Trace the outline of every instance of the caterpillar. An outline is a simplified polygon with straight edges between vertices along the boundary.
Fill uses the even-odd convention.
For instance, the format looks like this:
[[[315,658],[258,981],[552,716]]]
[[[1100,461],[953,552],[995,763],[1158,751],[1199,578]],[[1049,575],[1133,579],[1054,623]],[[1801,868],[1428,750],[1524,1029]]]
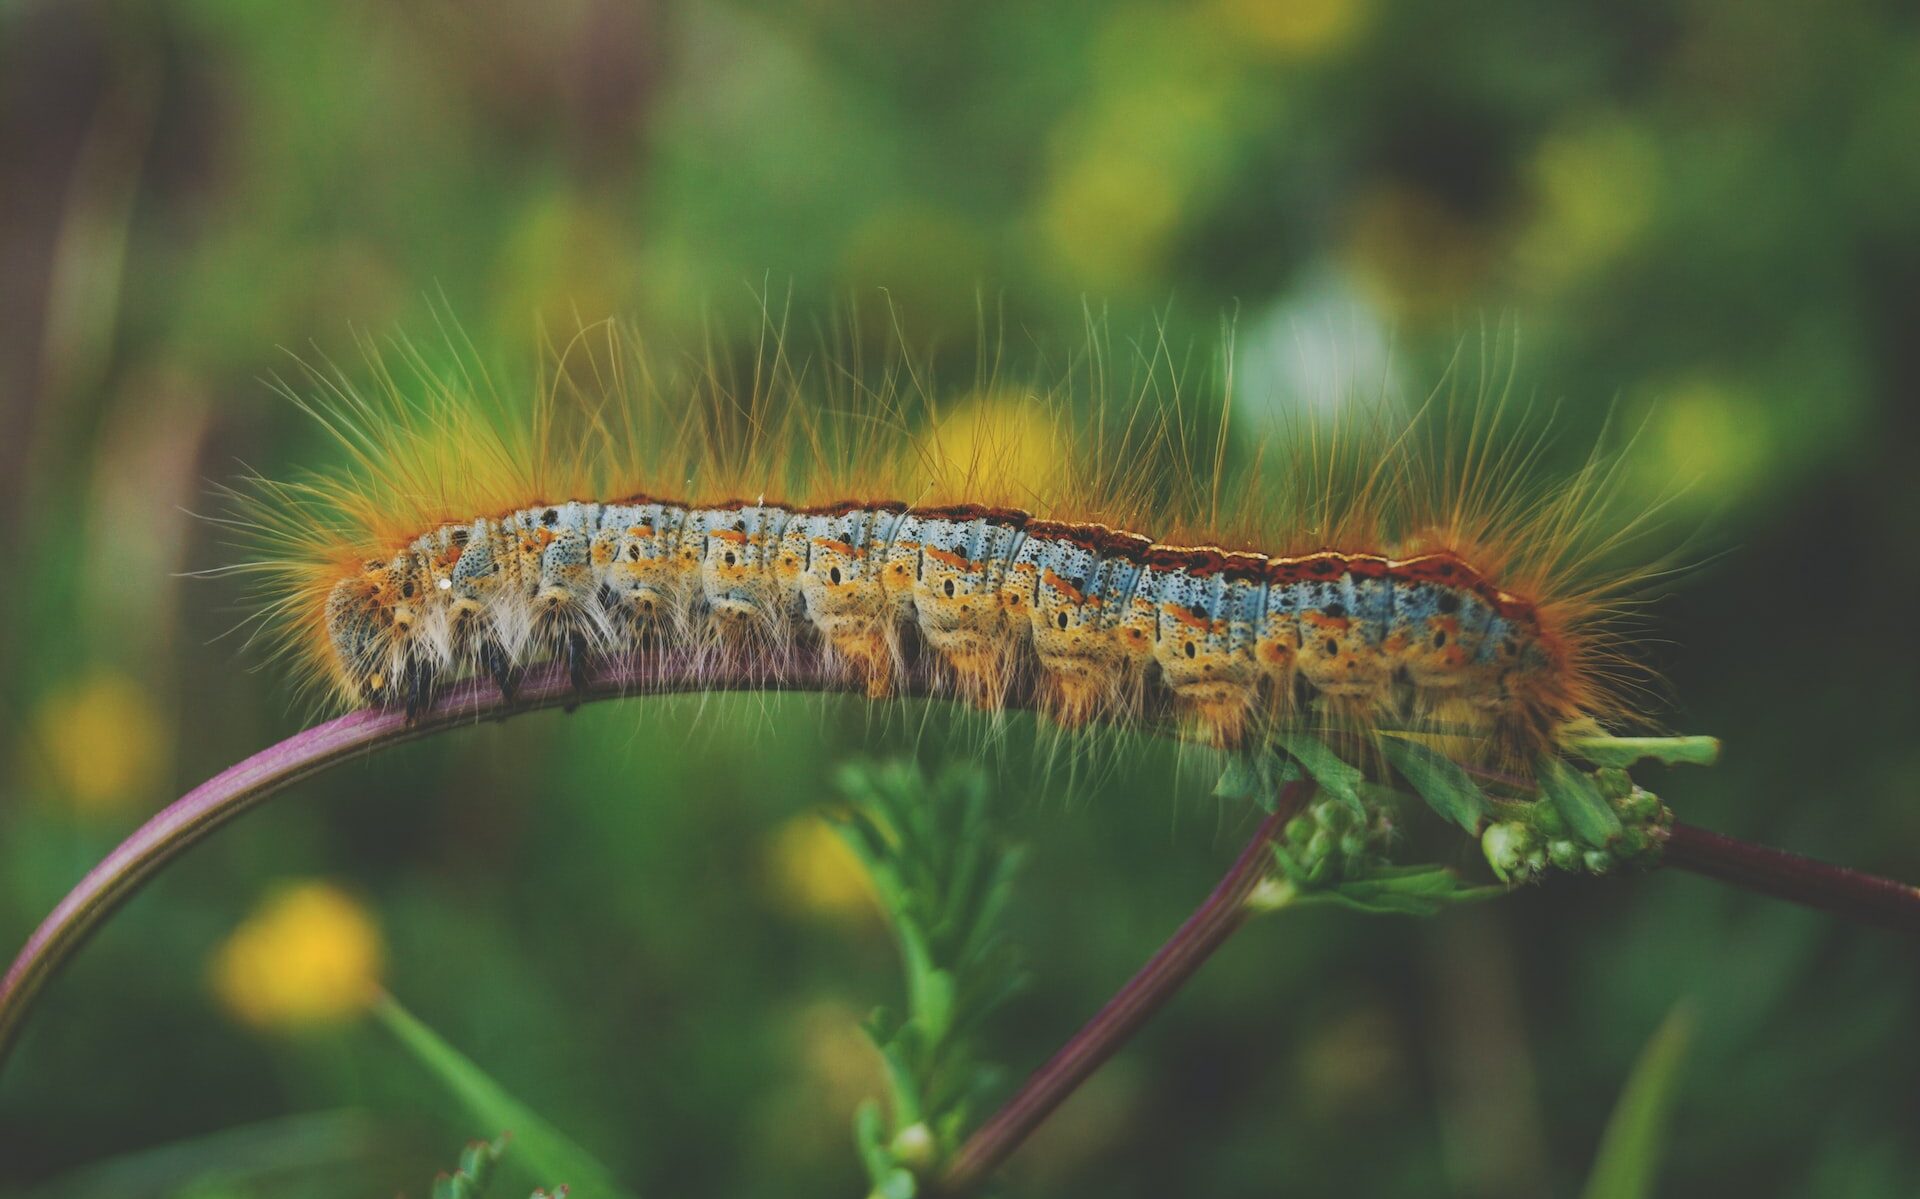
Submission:
[[[552,357],[531,406],[496,399],[480,371],[438,369],[403,342],[410,382],[369,346],[376,390],[315,368],[306,391],[283,385],[345,448],[348,466],[282,483],[259,478],[235,493],[268,593],[262,616],[309,677],[344,703],[422,707],[452,680],[489,676],[507,699],[528,665],[560,658],[581,689],[596,659],[649,646],[814,646],[873,698],[888,695],[908,656],[931,657],[954,696],[993,710],[1014,679],[1031,680],[1048,716],[1067,727],[1168,707],[1218,746],[1306,719],[1448,730],[1466,756],[1524,762],[1569,734],[1626,717],[1621,616],[1650,568],[1604,573],[1595,568],[1640,519],[1609,526],[1604,517],[1621,488],[1618,462],[1597,454],[1560,481],[1540,481],[1538,442],[1510,434],[1498,397],[1355,435],[1304,439],[1276,469],[1229,465],[1223,413],[1211,455],[1169,488],[1152,480],[1194,442],[1186,398],[1155,407],[1143,385],[1117,416],[1067,383],[1008,388],[993,378],[966,394],[998,400],[1001,416],[973,420],[958,451],[936,384],[904,359],[871,383],[854,371],[794,362],[778,330],[743,384],[709,360],[663,375],[637,344],[612,329],[587,330]],[[1068,435],[1056,430],[1090,402],[1094,414]]]

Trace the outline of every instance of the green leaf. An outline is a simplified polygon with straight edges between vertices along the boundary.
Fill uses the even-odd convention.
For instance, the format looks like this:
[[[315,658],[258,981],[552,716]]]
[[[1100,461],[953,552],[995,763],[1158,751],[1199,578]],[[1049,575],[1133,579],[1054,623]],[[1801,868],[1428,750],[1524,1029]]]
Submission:
[[[593,1157],[505,1091],[497,1082],[389,996],[383,996],[373,1009],[378,1018],[405,1048],[450,1091],[477,1123],[511,1132],[514,1156],[535,1173],[565,1184],[583,1199],[632,1199],[632,1194],[617,1183],[611,1173]]]
[[[1457,763],[1421,743],[1388,734],[1379,740],[1383,752],[1425,802],[1439,814],[1471,834],[1477,834],[1488,809],[1486,796]]]
[[[877,1189],[893,1167],[890,1154],[887,1149],[883,1115],[878,1102],[872,1098],[861,1102],[856,1110],[854,1122],[855,1142],[871,1185]]]
[[[1718,738],[1703,736],[1684,736],[1661,738],[1630,738],[1596,737],[1574,739],[1566,743],[1568,749],[1597,766],[1625,768],[1645,759],[1668,765],[1713,765],[1718,759],[1721,747]]]
[[[936,1044],[944,1040],[951,1026],[954,1015],[954,1002],[955,986],[953,974],[947,970],[929,967],[922,976],[918,990],[915,1020],[922,1026],[929,1041]]]
[[[1505,894],[1505,888],[1468,885],[1450,870],[1440,866],[1407,866],[1403,867],[1384,867],[1366,877],[1345,881],[1320,891],[1303,893],[1299,898],[1300,903],[1327,902],[1372,914],[1431,916],[1452,903],[1476,901]]]
[[[930,777],[910,761],[857,764],[841,771],[840,782],[850,807],[836,821],[872,880],[899,950],[906,981],[905,1013],[876,1012],[865,1027],[885,1066],[888,1102],[864,1109],[856,1131],[873,1196],[909,1194],[958,1147],[973,1100],[998,1073],[979,1059],[971,1033],[1023,984],[1024,976],[1002,928],[1021,856],[995,836],[993,807],[985,773],[967,762]]]
[[[1642,1051],[1604,1131],[1594,1166],[1583,1193],[1583,1199],[1647,1199],[1653,1194],[1656,1171],[1669,1133],[1669,1116],[1677,1095],[1680,1070],[1691,1036],[1694,1018],[1685,1003],[1674,1007]]]
[[[1592,778],[1555,757],[1544,756],[1539,759],[1536,773],[1540,789],[1576,836],[1591,846],[1604,847],[1622,832],[1622,822],[1603,796]]]
[[[1258,801],[1265,786],[1258,760],[1248,755],[1237,754],[1228,758],[1212,791],[1215,797],[1232,801]]]
[[[1307,734],[1288,733],[1277,735],[1276,739],[1322,790],[1363,818],[1367,813],[1358,793],[1358,786],[1364,779],[1363,772],[1342,759],[1322,741]]]

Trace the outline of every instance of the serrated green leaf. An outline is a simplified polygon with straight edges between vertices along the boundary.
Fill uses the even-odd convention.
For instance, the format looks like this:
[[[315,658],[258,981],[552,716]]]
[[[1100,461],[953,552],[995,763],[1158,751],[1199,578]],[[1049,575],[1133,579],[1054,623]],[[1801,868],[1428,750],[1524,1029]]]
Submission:
[[[1387,734],[1380,739],[1381,748],[1390,761],[1433,811],[1472,834],[1477,834],[1489,808],[1483,792],[1457,763],[1421,743]]]
[[[1592,778],[1555,757],[1543,755],[1538,762],[1535,774],[1542,793],[1552,804],[1577,838],[1594,847],[1604,847],[1622,832],[1623,826],[1618,816],[1602,795]]]
[[[1722,745],[1717,738],[1702,736],[1684,736],[1661,738],[1630,738],[1596,737],[1574,739],[1566,743],[1568,749],[1597,766],[1626,768],[1645,759],[1667,765],[1714,765],[1718,759]]]
[[[976,764],[958,764],[930,779],[911,761],[867,765],[841,775],[851,808],[842,821],[843,831],[859,835],[854,848],[871,879],[895,938],[907,984],[903,1015],[876,1014],[866,1027],[882,1057],[887,1081],[886,1102],[873,1106],[873,1116],[893,1139],[930,1128],[940,1161],[956,1147],[971,1101],[986,1074],[968,1034],[1017,990],[1023,980],[1001,928],[1021,855],[1003,847],[995,833],[988,781]],[[939,1163],[901,1154],[897,1140],[879,1144],[876,1127],[861,1127],[872,1195],[911,1194],[914,1171],[933,1171]]]
[[[1690,1008],[1683,1003],[1672,1010],[1640,1054],[1605,1129],[1595,1163],[1583,1193],[1583,1199],[1649,1199],[1669,1131],[1669,1116],[1678,1092],[1680,1070],[1691,1036],[1693,1022]]]
[[[510,1131],[516,1157],[535,1173],[569,1185],[579,1195],[610,1199],[632,1199],[632,1193],[620,1186],[606,1167],[519,1101],[390,996],[383,996],[373,1009],[379,1020],[414,1057],[447,1088],[479,1125]]]
[[[1365,818],[1366,810],[1359,796],[1358,787],[1364,780],[1363,772],[1342,759],[1322,741],[1309,735],[1300,733],[1277,734],[1276,739],[1322,790],[1361,817]]]
[[[460,1158],[459,1172],[469,1175],[477,1186],[484,1186],[490,1177],[494,1165],[505,1151],[509,1139],[504,1136],[492,1142],[478,1140],[471,1142],[464,1148]]]

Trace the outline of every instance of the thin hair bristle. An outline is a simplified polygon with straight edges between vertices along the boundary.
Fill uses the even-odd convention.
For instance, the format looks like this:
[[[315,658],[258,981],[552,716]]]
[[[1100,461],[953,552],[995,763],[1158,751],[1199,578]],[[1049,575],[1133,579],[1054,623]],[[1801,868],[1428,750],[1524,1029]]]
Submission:
[[[821,615],[811,562],[775,586],[775,529],[729,533],[768,574],[716,599],[703,543],[658,602],[678,605],[655,630],[698,644],[741,635],[783,649],[811,620],[837,662],[870,673],[875,695],[902,655],[905,618],[923,648],[951,659],[957,688],[988,704],[1011,670],[1040,671],[1063,723],[1124,714],[1137,687],[1170,686],[1225,743],[1264,719],[1303,719],[1293,692],[1300,671],[1317,681],[1320,716],[1365,726],[1394,699],[1395,710],[1439,711],[1451,661],[1491,712],[1486,741],[1515,754],[1573,723],[1646,724],[1651,682],[1634,647],[1649,590],[1676,570],[1674,553],[1646,554],[1673,494],[1632,495],[1622,449],[1600,442],[1564,475],[1547,468],[1560,434],[1557,409],[1518,400],[1514,344],[1483,334],[1476,355],[1464,340],[1440,379],[1408,409],[1352,379],[1341,384],[1365,401],[1294,408],[1246,439],[1232,319],[1202,370],[1195,347],[1173,345],[1165,315],[1117,350],[1104,311],[1082,306],[1083,345],[1059,362],[1018,370],[983,302],[969,385],[946,387],[930,354],[913,352],[890,303],[883,352],[873,361],[857,318],[796,333],[790,302],[761,297],[751,352],[736,357],[711,330],[696,348],[666,355],[611,320],[537,332],[541,366],[527,389],[502,388],[457,321],[436,310],[438,344],[355,335],[364,369],[351,374],[322,352],[300,357],[268,385],[314,420],[336,449],[337,465],[276,480],[252,472],[224,491],[223,525],[250,550],[236,572],[259,590],[248,637],[295,661],[302,693],[330,692],[349,702],[392,695],[403,674],[473,672],[505,643],[517,654],[564,652],[576,635],[597,655],[621,650],[642,617],[607,582],[617,531],[574,530],[597,547],[578,584],[552,581],[540,548],[507,543],[542,510],[585,506],[568,520],[601,520],[621,504],[667,504],[680,520],[720,505],[777,512],[779,522],[843,511],[881,514],[971,512],[938,520],[987,528],[1004,511],[1092,547],[1090,561],[1135,562],[1198,582],[1333,555],[1347,594],[1366,594],[1379,570],[1388,596],[1455,595],[1450,582],[1392,574],[1427,560],[1453,561],[1523,644],[1512,663],[1446,648],[1446,622],[1423,658],[1324,593],[1296,619],[1332,629],[1361,660],[1332,692],[1326,662],[1283,664],[1227,610],[1194,608],[1194,629],[1223,674],[1188,680],[1157,644],[1121,651],[1117,617],[1085,615],[1086,646],[1001,614],[1007,647],[927,631],[954,626],[917,574],[894,585],[910,589],[832,633]],[[498,538],[551,609],[497,616],[478,598],[441,613],[466,537]],[[1143,548],[1098,548],[1128,529],[1152,534],[1154,550],[1217,556],[1158,568]],[[1076,574],[1059,594],[1111,584]],[[1077,652],[1098,663],[1058,674]],[[472,619],[501,629],[475,642]],[[360,650],[342,649],[346,617]],[[1245,696],[1222,680],[1253,678]],[[1258,583],[1263,605],[1282,583]]]

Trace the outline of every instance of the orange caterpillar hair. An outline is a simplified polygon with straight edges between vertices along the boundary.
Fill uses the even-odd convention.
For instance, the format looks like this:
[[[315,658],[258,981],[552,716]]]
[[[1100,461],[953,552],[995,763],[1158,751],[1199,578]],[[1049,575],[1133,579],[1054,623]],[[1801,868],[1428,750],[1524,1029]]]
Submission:
[[[451,679],[490,674],[506,692],[527,663],[562,657],[582,681],[598,659],[652,643],[807,642],[883,696],[909,653],[933,655],[956,693],[990,708],[1024,674],[1060,723],[1121,717],[1169,702],[1223,745],[1299,721],[1431,731],[1458,757],[1523,764],[1567,736],[1630,720],[1631,668],[1621,621],[1654,568],[1620,571],[1611,560],[1653,509],[1612,520],[1622,488],[1620,460],[1595,454],[1569,476],[1545,478],[1540,436],[1515,433],[1503,395],[1486,388],[1458,406],[1437,395],[1407,420],[1349,421],[1330,435],[1311,427],[1239,464],[1232,460],[1228,409],[1200,417],[1155,353],[1139,386],[1115,403],[1101,346],[1047,385],[1008,385],[996,363],[956,403],[915,359],[896,351],[878,370],[798,359],[779,329],[770,329],[744,378],[709,357],[663,363],[612,325],[591,326],[553,354],[530,404],[504,398],[466,353],[440,368],[405,342],[386,355],[367,347],[369,387],[334,369],[309,369],[305,391],[285,388],[340,444],[344,464],[284,481],[255,478],[234,492],[265,599],[261,619],[308,684],[347,703],[423,705]]]

